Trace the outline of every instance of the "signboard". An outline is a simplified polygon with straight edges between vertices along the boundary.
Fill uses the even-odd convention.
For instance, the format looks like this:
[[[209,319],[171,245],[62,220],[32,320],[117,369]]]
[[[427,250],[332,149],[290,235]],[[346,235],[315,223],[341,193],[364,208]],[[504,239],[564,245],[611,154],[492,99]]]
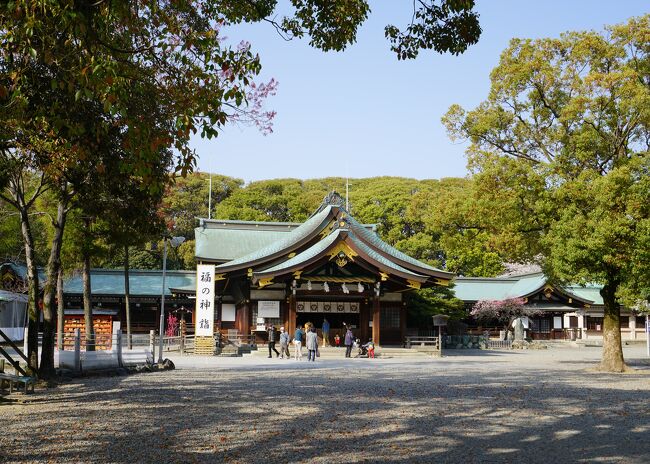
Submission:
[[[236,313],[235,304],[222,304],[221,307],[222,311],[221,320],[224,322],[234,322],[236,319]]]
[[[280,318],[280,301],[258,301],[258,317],[269,318]]]
[[[196,336],[213,336],[214,332],[214,289],[215,265],[197,265],[197,289],[196,296],[195,319],[196,323],[195,328],[195,332]]]

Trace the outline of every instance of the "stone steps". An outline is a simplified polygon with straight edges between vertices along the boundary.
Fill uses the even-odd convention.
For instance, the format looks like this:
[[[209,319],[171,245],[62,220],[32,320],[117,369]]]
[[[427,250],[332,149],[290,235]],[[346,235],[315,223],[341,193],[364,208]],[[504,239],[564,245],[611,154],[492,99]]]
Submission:
[[[422,351],[414,349],[410,349],[393,347],[388,347],[384,348],[377,348],[374,355],[379,358],[410,357],[432,357],[432,351]],[[334,348],[330,347],[324,348],[320,347],[319,350],[321,359],[340,359],[345,357],[345,348]],[[259,357],[268,357],[268,348],[265,346],[260,346],[257,351],[253,351],[246,356]],[[357,354],[358,350],[353,348],[352,354],[353,358]],[[307,358],[307,350],[303,348],[303,357]],[[293,345],[290,349],[290,352],[293,356]]]

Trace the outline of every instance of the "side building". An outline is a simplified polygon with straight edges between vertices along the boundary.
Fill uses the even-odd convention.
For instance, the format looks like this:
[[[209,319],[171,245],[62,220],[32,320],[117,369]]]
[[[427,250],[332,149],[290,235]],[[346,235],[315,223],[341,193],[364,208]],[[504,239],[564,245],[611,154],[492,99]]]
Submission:
[[[456,296],[464,302],[468,311],[478,300],[503,300],[513,298],[523,298],[527,306],[541,311],[541,315],[529,318],[526,328],[531,338],[540,340],[602,339],[604,306],[600,291],[601,287],[597,285],[556,285],[551,283],[542,272],[535,272],[515,276],[488,278],[457,277],[454,289]],[[622,307],[620,321],[622,340],[645,340],[645,316],[637,316],[628,308]]]

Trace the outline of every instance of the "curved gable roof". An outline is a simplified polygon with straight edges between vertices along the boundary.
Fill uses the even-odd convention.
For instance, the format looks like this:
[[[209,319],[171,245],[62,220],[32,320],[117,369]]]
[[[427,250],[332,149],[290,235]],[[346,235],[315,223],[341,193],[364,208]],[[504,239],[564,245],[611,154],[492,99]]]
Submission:
[[[447,272],[429,265],[407,255],[383,241],[376,233],[368,230],[352,217],[348,215],[346,219],[354,233],[363,241],[368,245],[387,258],[396,260],[400,265],[405,267],[414,272],[423,273],[446,279],[450,279],[454,277],[453,273]]]
[[[217,270],[221,272],[229,271],[244,268],[266,260],[281,256],[286,253],[315,236],[323,230],[335,212],[333,206],[328,206],[302,224],[266,246],[240,257],[217,266]]]
[[[394,263],[375,251],[358,238],[349,229],[343,228],[337,228],[326,237],[304,251],[282,263],[276,265],[272,267],[255,273],[255,277],[260,278],[266,276],[287,274],[301,267],[324,257],[329,249],[333,248],[338,242],[345,242],[363,259],[373,266],[378,268],[383,272],[394,274],[406,279],[412,279],[421,282],[425,282],[428,278],[428,276],[415,273]]]

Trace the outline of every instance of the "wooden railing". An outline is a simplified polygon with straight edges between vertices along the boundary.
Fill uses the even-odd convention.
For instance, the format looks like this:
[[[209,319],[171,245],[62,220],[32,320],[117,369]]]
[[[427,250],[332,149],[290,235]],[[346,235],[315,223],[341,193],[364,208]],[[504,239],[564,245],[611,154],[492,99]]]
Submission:
[[[440,351],[440,338],[432,336],[406,336],[405,339],[405,347],[409,349],[416,347],[428,347],[435,350]]]

